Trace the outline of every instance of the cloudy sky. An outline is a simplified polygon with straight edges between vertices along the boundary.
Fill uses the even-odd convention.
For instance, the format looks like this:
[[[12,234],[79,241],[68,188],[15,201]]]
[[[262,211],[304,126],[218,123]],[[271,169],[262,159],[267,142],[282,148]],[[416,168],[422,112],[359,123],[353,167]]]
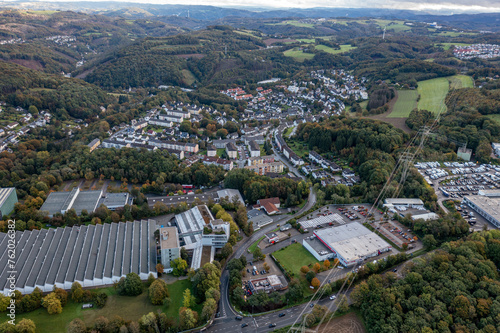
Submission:
[[[439,11],[444,10],[458,13],[461,12],[500,12],[500,0],[396,0],[248,0],[244,1],[240,0],[124,0],[126,1],[115,0],[122,2],[134,2],[164,4],[178,4],[201,5],[226,6],[233,7],[248,6],[274,8],[299,8],[322,7],[366,8],[379,8],[433,11]]]

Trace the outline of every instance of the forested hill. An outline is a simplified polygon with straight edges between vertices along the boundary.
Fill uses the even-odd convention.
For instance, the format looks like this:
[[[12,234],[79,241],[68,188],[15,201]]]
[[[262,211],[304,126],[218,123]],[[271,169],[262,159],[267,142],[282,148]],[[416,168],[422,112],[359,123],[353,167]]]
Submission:
[[[32,105],[36,106],[40,110],[46,109],[63,119],[69,115],[76,118],[85,119],[100,112],[100,107],[108,104],[110,96],[94,85],[78,79],[68,78],[57,75],[47,74],[39,71],[33,70],[14,64],[0,61],[0,71],[2,75],[0,82],[0,99],[10,104],[27,108]]]
[[[238,75],[238,69],[243,67],[247,70],[242,77],[247,78],[250,71],[270,70],[271,66],[257,59],[252,52],[266,47],[260,39],[249,34],[236,33],[232,28],[221,26],[214,26],[204,30],[170,37],[158,38],[147,38],[108,54],[97,63],[89,64],[93,68],[91,73],[85,79],[104,88],[123,88],[144,86],[148,87],[162,85],[177,85],[186,87],[193,86],[198,82],[209,83],[214,75],[221,72],[230,72],[229,81]]]

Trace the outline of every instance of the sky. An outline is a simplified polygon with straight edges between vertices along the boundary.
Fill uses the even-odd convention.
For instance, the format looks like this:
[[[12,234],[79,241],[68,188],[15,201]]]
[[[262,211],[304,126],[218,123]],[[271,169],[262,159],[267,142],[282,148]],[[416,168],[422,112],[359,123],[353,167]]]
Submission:
[[[464,12],[500,12],[500,0],[395,0],[248,0],[244,1],[240,0],[124,0],[114,0],[124,2],[133,2],[163,4],[209,5],[215,6],[234,7],[255,7],[278,8],[301,8],[324,7],[363,8],[381,8],[411,10],[424,11],[445,11],[457,13]]]

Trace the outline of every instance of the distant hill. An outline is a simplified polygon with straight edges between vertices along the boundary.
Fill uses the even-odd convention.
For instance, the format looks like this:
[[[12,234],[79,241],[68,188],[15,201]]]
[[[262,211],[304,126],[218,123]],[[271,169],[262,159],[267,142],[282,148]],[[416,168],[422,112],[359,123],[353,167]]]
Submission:
[[[74,10],[102,14],[108,16],[117,16],[133,18],[140,18],[168,16],[175,16],[207,21],[213,21],[231,17],[256,18],[262,19],[269,18],[324,18],[347,17],[353,18],[366,17],[423,21],[428,22],[437,22],[441,24],[452,25],[459,29],[467,29],[500,31],[500,13],[472,14],[452,14],[448,12],[439,12],[427,13],[420,11],[383,9],[379,8],[297,8],[273,10],[269,9],[243,9],[196,5],[181,5],[153,4],[107,1],[97,2],[55,2],[45,1],[35,2],[11,1],[0,3],[0,6],[16,8],[30,8],[40,10]]]

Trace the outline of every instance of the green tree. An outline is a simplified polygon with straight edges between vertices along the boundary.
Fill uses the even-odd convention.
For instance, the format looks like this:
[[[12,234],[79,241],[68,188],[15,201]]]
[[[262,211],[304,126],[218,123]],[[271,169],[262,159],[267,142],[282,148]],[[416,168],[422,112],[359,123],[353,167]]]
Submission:
[[[25,319],[21,319],[16,325],[16,333],[35,333],[36,331],[36,326],[34,322],[32,320],[24,318]]]
[[[197,317],[197,313],[188,308],[182,307],[179,312],[179,316],[180,324],[183,329],[191,329],[195,327],[196,327],[198,319]]]
[[[203,320],[209,320],[214,313],[217,308],[217,303],[215,299],[211,298],[207,298],[203,305],[201,316]]]
[[[149,294],[149,298],[152,304],[155,305],[159,305],[163,304],[164,299],[169,296],[167,284],[163,280],[159,279],[156,279],[151,285],[148,290]]]
[[[143,289],[143,286],[139,276],[135,273],[132,272],[128,274],[127,273],[126,277],[120,279],[120,280],[117,287],[118,293],[121,295],[132,296],[136,296],[142,293]]]
[[[195,306],[196,304],[194,296],[191,293],[190,289],[185,289],[183,293],[183,307],[187,308],[191,308]]]
[[[186,270],[188,267],[188,266],[186,261],[180,258],[177,258],[170,262],[170,264],[173,269],[173,270],[172,274],[175,276],[179,276],[184,275]]]

